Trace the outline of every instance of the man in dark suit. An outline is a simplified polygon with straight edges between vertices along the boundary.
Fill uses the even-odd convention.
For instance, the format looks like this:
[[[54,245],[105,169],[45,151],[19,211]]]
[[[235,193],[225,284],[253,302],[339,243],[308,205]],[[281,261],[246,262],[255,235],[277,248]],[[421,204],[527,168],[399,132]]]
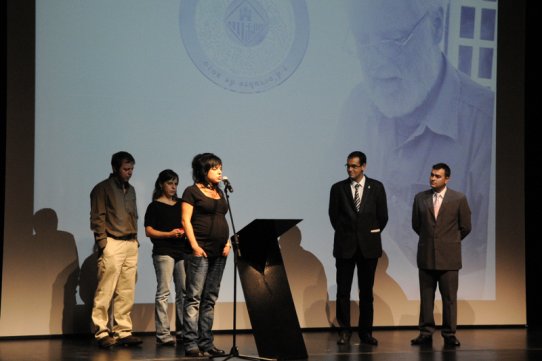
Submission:
[[[377,346],[378,342],[372,335],[373,315],[373,286],[378,258],[382,256],[381,233],[388,221],[388,215],[385,189],[381,182],[364,176],[364,172],[366,168],[366,155],[358,150],[348,155],[346,165],[348,178],[333,185],[330,192],[329,215],[332,226],[335,232],[334,239],[333,255],[336,259],[337,305],[336,314],[340,329],[338,341],[339,345],[347,344],[351,336],[350,309],[350,296],[354,271],[357,265],[357,270],[359,293],[359,314],[358,331],[361,343]]]
[[[471,212],[465,195],[446,187],[451,175],[450,167],[442,162],[432,166],[430,177],[430,183],[431,189],[418,193],[414,199],[412,215],[412,227],[419,236],[417,259],[417,265],[419,269],[419,281],[421,302],[419,324],[420,334],[410,342],[414,345],[432,344],[432,334],[435,329],[435,324],[433,312],[435,295],[437,283],[441,294],[443,305],[443,323],[441,331],[445,345],[454,347],[461,345],[456,337],[458,273],[462,266],[461,253],[461,241],[471,232]]]

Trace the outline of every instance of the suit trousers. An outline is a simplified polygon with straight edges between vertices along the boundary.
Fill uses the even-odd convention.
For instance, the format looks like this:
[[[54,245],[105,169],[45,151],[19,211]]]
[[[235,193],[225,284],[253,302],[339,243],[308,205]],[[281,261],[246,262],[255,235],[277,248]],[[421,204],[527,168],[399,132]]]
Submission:
[[[445,271],[439,270],[429,270],[419,269],[420,299],[421,297],[420,310],[419,327],[421,335],[430,335],[435,331],[434,308],[435,292],[438,285],[442,300],[443,318],[441,332],[442,336],[446,336],[455,335],[457,322],[457,302],[458,280],[458,270],[449,270]]]
[[[373,318],[373,289],[375,274],[378,258],[364,258],[359,250],[352,259],[337,258],[336,261],[337,302],[336,311],[337,320],[341,331],[349,333],[351,328],[350,305],[350,297],[353,280],[354,270],[357,266],[357,271],[359,295],[359,310],[358,331],[360,335],[368,334],[372,334]]]
[[[132,327],[131,312],[133,307],[134,301],[136,277],[138,258],[138,244],[137,240],[119,240],[108,237],[106,246],[103,251],[98,260],[98,282],[95,294],[92,312],[92,319],[95,330],[95,338],[100,339],[112,333],[117,337],[123,338],[132,334]],[[109,310],[111,303],[113,308],[113,315],[112,330],[109,330]]]

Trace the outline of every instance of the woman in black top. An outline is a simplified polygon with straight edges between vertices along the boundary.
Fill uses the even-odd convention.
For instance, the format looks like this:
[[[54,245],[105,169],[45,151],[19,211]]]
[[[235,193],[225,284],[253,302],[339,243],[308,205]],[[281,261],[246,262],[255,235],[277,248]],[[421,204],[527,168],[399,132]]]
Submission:
[[[155,299],[155,315],[156,339],[158,344],[171,346],[175,345],[175,338],[171,335],[167,310],[170,291],[170,284],[173,277],[175,288],[175,301],[176,339],[182,339],[183,305],[183,300],[185,292],[185,272],[184,261],[187,244],[182,226],[181,211],[181,202],[177,196],[178,175],[174,171],[167,169],[160,173],[155,183],[155,188],[153,194],[153,202],[148,205],[144,222],[146,235],[151,238],[153,245],[152,257],[157,279],[157,289]]]
[[[214,315],[214,308],[219,292],[220,285],[227,257],[230,251],[231,245],[228,239],[229,230],[225,215],[229,209],[223,193],[217,186],[222,179],[222,162],[219,157],[211,153],[204,153],[195,156],[192,162],[192,166],[194,185],[186,188],[182,196],[182,221],[192,252],[186,259],[187,280],[184,319],[184,343],[186,355],[191,357],[205,355],[216,356],[225,355],[224,351],[214,347],[212,331]]]

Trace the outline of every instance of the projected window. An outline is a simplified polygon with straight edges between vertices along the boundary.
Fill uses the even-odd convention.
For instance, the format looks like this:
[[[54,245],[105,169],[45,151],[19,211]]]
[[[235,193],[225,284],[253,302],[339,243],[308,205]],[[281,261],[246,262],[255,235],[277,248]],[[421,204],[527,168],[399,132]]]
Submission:
[[[496,34],[497,28],[497,1],[485,0],[460,0],[450,1],[449,10],[449,30],[447,36],[447,47],[446,51],[453,65],[479,83],[495,90],[496,86],[496,58],[497,38]]]

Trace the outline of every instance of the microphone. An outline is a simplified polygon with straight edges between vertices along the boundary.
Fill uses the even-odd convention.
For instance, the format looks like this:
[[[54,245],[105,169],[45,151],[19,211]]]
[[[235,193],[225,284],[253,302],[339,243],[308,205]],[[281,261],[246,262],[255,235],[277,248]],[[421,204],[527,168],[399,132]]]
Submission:
[[[225,176],[224,175],[222,180],[224,184],[225,189],[231,193],[233,193],[233,189],[230,182],[229,181],[228,177]]]

